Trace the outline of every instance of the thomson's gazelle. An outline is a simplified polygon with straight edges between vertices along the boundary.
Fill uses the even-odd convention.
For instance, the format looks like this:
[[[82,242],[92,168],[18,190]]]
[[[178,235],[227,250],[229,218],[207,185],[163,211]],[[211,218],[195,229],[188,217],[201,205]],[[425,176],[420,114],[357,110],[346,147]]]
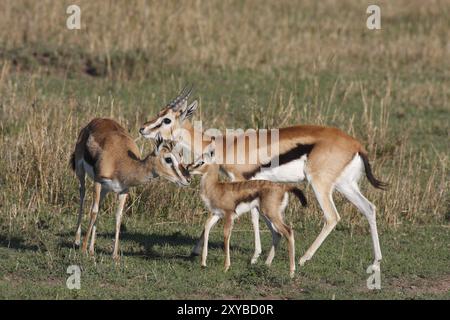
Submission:
[[[219,165],[215,164],[213,160],[204,155],[204,158],[200,158],[187,168],[193,174],[202,174],[201,183],[201,197],[205,204],[211,212],[211,216],[208,219],[205,224],[203,236],[203,247],[201,265],[206,266],[209,233],[212,226],[222,217],[225,219],[224,230],[225,264],[225,272],[230,266],[230,237],[234,219],[245,213],[257,207],[271,227],[272,233],[272,246],[266,261],[267,266],[271,264],[275,254],[275,250],[282,234],[289,242],[288,246],[290,266],[290,275],[293,276],[295,271],[295,258],[294,235],[293,231],[289,226],[284,223],[284,211],[288,201],[288,192],[294,193],[299,199],[304,206],[306,206],[306,199],[302,191],[295,186],[275,183],[270,181],[257,180],[238,182],[220,182],[218,177],[219,173]]]
[[[180,163],[180,155],[173,151],[174,143],[163,141],[159,135],[156,140],[156,148],[154,154],[148,155],[145,159],[141,159],[140,152],[134,141],[124,128],[113,120],[96,118],[83,128],[79,134],[74,153],[71,158],[71,164],[80,182],[80,204],[75,241],[76,246],[80,244],[81,232],[81,224],[85,194],[85,178],[86,172],[94,181],[94,200],[91,209],[89,226],[82,245],[82,251],[86,252],[89,239],[92,234],[89,252],[93,256],[96,236],[96,219],[100,204],[107,193],[111,191],[118,194],[119,202],[116,214],[115,242],[113,256],[114,260],[119,258],[119,234],[123,210],[130,187],[145,183],[151,179],[160,176],[181,186],[187,186],[190,182],[189,173]]]
[[[358,210],[366,217],[369,223],[374,255],[373,265],[378,267],[382,258],[376,221],[376,207],[361,193],[358,184],[363,171],[368,180],[375,188],[382,189],[387,185],[374,177],[368,158],[368,153],[358,140],[337,128],[312,125],[298,125],[278,129],[278,139],[270,140],[270,135],[265,140],[265,135],[260,135],[256,130],[257,142],[251,145],[247,134],[245,145],[244,163],[231,163],[221,164],[221,170],[227,174],[233,181],[240,181],[258,179],[279,182],[298,182],[306,180],[310,183],[324,215],[324,225],[320,233],[299,261],[301,266],[311,258],[340,220],[340,216],[334,204],[333,197],[333,192],[337,190],[359,209]],[[194,149],[194,137],[199,134],[202,138],[202,148],[207,147],[211,142],[211,137],[193,127],[190,119],[199,105],[196,100],[189,104],[188,100],[191,90],[185,89],[172,101],[159,112],[157,116],[142,125],[140,132],[145,138],[153,138],[158,134],[162,134],[163,138],[175,140]],[[255,253],[251,263],[255,263],[261,252],[261,247],[259,233],[259,211],[255,207],[252,211],[252,221],[255,232]],[[243,136],[229,138],[230,143],[224,144],[221,157],[226,160],[228,154],[233,156],[239,147],[238,142]],[[269,155],[269,150],[273,152],[272,145],[276,146],[277,152],[271,154],[271,159],[266,159],[258,155]],[[203,234],[193,252],[199,254]],[[257,163],[249,163],[248,159],[252,159],[251,155],[257,155]]]

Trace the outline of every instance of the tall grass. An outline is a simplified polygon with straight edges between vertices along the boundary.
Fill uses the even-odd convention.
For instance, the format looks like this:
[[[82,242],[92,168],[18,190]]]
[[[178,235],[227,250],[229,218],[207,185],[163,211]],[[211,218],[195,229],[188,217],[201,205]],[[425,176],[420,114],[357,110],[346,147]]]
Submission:
[[[95,116],[115,117],[135,135],[142,121],[155,114],[183,82],[196,82],[201,105],[197,116],[207,127],[277,127],[305,123],[337,126],[360,139],[369,151],[376,175],[391,184],[387,192],[379,192],[364,183],[364,194],[378,206],[378,219],[388,226],[396,226],[405,221],[417,223],[445,221],[448,210],[448,171],[449,59],[448,26],[450,7],[446,1],[433,1],[426,6],[419,1],[381,1],[383,31],[368,31],[365,26],[367,3],[358,1],[310,1],[299,3],[288,1],[164,1],[123,1],[78,1],[82,11],[82,30],[70,31],[65,28],[65,8],[73,1],[0,1],[0,220],[3,227],[27,229],[44,217],[76,212],[78,194],[76,181],[68,166],[68,159],[80,128]],[[157,221],[200,222],[205,212],[199,200],[197,188],[179,189],[165,181],[156,181],[133,192],[128,212]],[[321,219],[320,212],[314,200],[306,211],[294,204],[288,213],[295,220]],[[350,226],[357,226],[364,221],[356,210],[336,195],[339,211]],[[106,202],[107,211],[112,209],[111,202]],[[315,198],[308,189],[308,199]],[[144,150],[147,144],[140,140]]]

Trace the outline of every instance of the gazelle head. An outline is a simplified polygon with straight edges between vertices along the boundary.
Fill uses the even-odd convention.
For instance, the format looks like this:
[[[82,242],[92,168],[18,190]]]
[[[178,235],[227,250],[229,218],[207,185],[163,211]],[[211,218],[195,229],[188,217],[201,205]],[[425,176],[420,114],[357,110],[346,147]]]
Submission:
[[[154,153],[157,158],[155,166],[155,170],[158,175],[164,178],[181,186],[185,186],[189,185],[191,180],[189,172],[186,168],[182,163],[182,148],[177,147],[176,143],[172,141],[162,139],[161,135],[157,134],[156,139],[155,138],[156,146]]]
[[[157,134],[161,135],[163,139],[177,140],[177,135],[183,127],[183,123],[190,118],[198,107],[198,101],[196,100],[188,105],[188,99],[192,91],[192,86],[189,90],[186,86],[180,93],[179,95],[160,111],[156,117],[144,123],[138,132],[145,138],[155,138]]]
[[[207,172],[210,165],[216,165],[215,152],[215,145],[214,141],[213,141],[204,153],[196,159],[195,158],[194,162],[188,165],[187,168],[190,174],[197,175],[202,175],[206,173]]]

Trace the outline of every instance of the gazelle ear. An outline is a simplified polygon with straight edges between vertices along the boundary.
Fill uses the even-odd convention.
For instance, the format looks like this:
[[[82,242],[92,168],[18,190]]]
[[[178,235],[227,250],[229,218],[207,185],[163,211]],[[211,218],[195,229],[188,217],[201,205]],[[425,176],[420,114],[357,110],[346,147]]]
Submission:
[[[198,100],[194,100],[191,104],[184,108],[181,114],[181,120],[184,121],[184,120],[189,118],[192,117],[192,116],[196,110],[198,106]]]
[[[160,151],[162,147],[164,141],[160,133],[157,133],[157,134],[155,138],[155,152],[157,155]]]
[[[215,162],[215,154],[216,146],[215,139],[212,139],[211,143],[207,146],[204,155],[208,162],[212,163]]]

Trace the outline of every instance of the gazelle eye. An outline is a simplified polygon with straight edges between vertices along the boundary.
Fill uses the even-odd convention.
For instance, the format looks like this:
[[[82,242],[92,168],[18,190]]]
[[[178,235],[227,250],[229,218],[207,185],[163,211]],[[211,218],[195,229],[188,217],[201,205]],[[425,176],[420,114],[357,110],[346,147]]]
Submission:
[[[172,164],[172,159],[170,158],[165,158],[165,162],[168,164]]]
[[[171,119],[167,118],[164,118],[163,121],[164,124],[170,124],[171,123]]]
[[[202,166],[205,162],[203,160],[199,162],[197,166]]]

